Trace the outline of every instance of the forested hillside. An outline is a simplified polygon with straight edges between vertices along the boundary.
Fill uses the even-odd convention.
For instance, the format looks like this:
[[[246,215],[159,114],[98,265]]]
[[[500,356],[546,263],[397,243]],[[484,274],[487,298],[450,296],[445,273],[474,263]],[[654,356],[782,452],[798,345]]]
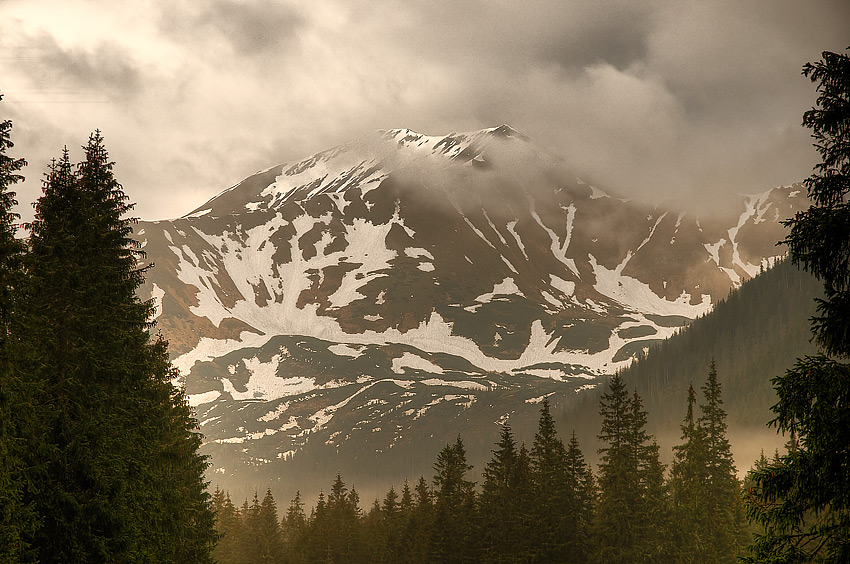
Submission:
[[[822,287],[810,274],[801,271],[789,261],[785,260],[743,284],[717,305],[711,313],[698,319],[674,336],[651,349],[646,356],[622,372],[623,380],[644,398],[649,414],[648,429],[662,440],[679,437],[679,424],[684,413],[681,407],[690,385],[703,381],[711,360],[715,361],[719,379],[723,385],[733,448],[735,443],[734,431],[749,427],[763,434],[771,417],[770,407],[777,401],[771,380],[785,371],[797,358],[815,352],[811,339],[809,318],[815,313],[814,298],[822,294]],[[575,429],[583,444],[593,445],[599,424],[598,403],[601,391],[586,395],[574,410],[565,410],[559,419],[559,426],[565,433]]]

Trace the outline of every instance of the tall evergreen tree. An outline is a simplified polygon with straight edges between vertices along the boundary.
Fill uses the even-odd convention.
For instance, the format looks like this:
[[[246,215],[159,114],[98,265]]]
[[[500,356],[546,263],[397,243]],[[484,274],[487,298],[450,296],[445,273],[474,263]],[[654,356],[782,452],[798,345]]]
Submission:
[[[24,179],[19,173],[26,164],[24,159],[11,157],[6,152],[15,146],[11,140],[12,120],[2,120],[0,124],[0,562],[11,562],[23,558],[27,547],[24,538],[32,533],[36,525],[35,517],[29,507],[23,502],[26,479],[23,475],[23,461],[21,454],[24,424],[24,420],[30,416],[24,407],[31,392],[27,391],[13,369],[9,339],[10,317],[14,308],[15,290],[20,286],[22,274],[21,262],[24,250],[24,244],[16,238],[17,222],[21,217],[13,210],[17,203],[12,186]]]
[[[819,315],[814,318],[812,327],[815,339],[826,355],[847,358],[850,354],[850,264],[850,169],[850,145],[848,128],[850,123],[850,55],[842,53],[824,52],[822,60],[804,65],[803,74],[817,84],[817,106],[804,113],[802,125],[811,129],[816,149],[823,160],[814,167],[813,174],[805,181],[812,204],[807,210],[798,213],[784,223],[792,229],[784,242],[788,245],[791,260],[817,277],[824,284],[824,297],[816,300]]]
[[[614,375],[609,382],[608,389],[602,396],[600,402],[600,414],[603,419],[599,439],[606,445],[599,449],[601,460],[599,468],[599,479],[600,495],[594,523],[594,562],[605,563],[627,563],[637,561],[636,546],[639,534],[638,509],[640,490],[638,473],[633,464],[634,457],[630,450],[628,435],[630,431],[630,403],[626,385],[618,375]]]
[[[213,497],[213,505],[216,517],[216,530],[219,535],[213,554],[215,561],[230,564],[243,564],[241,543],[242,523],[238,510],[233,504],[229,494],[217,490]]]
[[[305,531],[304,540],[300,551],[302,555],[300,562],[306,564],[314,562],[334,562],[331,555],[331,537],[333,533],[330,528],[324,492],[320,490],[316,506],[312,511]]]
[[[459,435],[454,445],[445,445],[434,464],[435,474],[433,481],[435,504],[434,510],[436,527],[433,528],[430,546],[432,560],[448,564],[474,562],[476,549],[472,523],[474,516],[475,499],[474,482],[467,480],[466,475],[473,467],[467,464],[465,448]]]
[[[435,513],[432,493],[425,478],[421,475],[414,488],[415,502],[409,523],[410,553],[410,563],[423,564],[429,562],[431,537],[435,524]]]
[[[331,562],[340,563],[355,563],[360,561],[362,556],[362,547],[359,532],[359,522],[360,510],[358,506],[358,496],[353,488],[349,491],[339,474],[338,474],[327,497],[327,501],[325,510],[328,527],[331,535],[327,557]]]
[[[361,536],[364,541],[365,552],[367,561],[376,564],[381,564],[389,561],[389,551],[387,545],[389,533],[384,513],[383,513],[380,500],[377,497],[373,502],[371,507],[362,520],[361,525]]]
[[[700,405],[701,413],[698,423],[702,430],[705,448],[707,478],[705,504],[703,508],[708,520],[706,530],[708,544],[713,550],[712,561],[723,563],[735,561],[745,540],[742,535],[745,525],[740,488],[729,442],[726,436],[726,413],[722,406],[721,387],[718,381],[715,363],[711,360],[708,377],[702,389],[705,403]]]
[[[15,328],[20,360],[16,368],[42,390],[34,409],[46,429],[42,440],[33,445],[32,464],[41,463],[40,491],[31,497],[44,526],[31,540],[43,562],[110,560],[208,562],[215,537],[213,517],[202,474],[207,464],[197,452],[200,442],[196,424],[184,395],[170,383],[176,374],[168,359],[164,341],[152,341],[148,331],[153,304],[139,301],[135,294],[144,277],[144,269],[137,268],[138,244],[130,238],[133,221],[123,217],[132,207],[116,179],[100,134],[94,133],[85,148],[85,159],[75,172],[67,152],[52,165],[44,184],[44,195],[37,201],[26,264],[28,274],[20,325]]]
[[[257,518],[257,537],[259,552],[259,564],[284,564],[284,550],[283,539],[275,501],[269,487],[261,503]]]
[[[518,531],[517,546],[515,550],[519,562],[530,562],[534,561],[539,552],[534,531],[536,509],[533,505],[535,496],[534,472],[532,466],[531,454],[523,442],[518,449],[514,471],[514,476],[517,498],[515,503],[520,521]]]
[[[647,526],[644,538],[644,552],[647,556],[646,562],[665,564],[671,562],[674,553],[673,538],[673,514],[671,508],[669,489],[664,477],[666,467],[660,461],[658,444],[653,440],[648,448],[645,470],[646,498],[645,522]]]
[[[822,60],[804,65],[803,74],[817,84],[817,105],[803,115],[803,125],[811,129],[816,148],[822,159],[806,182],[812,205],[785,223],[792,229],[786,240],[791,260],[816,276],[824,285],[824,298],[817,303],[818,315],[813,321],[813,334],[824,353],[798,360],[794,367],[773,380],[778,396],[773,423],[781,433],[796,432],[798,446],[776,461],[752,472],[754,486],[748,493],[748,517],[763,527],[747,560],[752,562],[801,561],[850,562],[850,482],[847,469],[850,465],[850,364],[844,362],[850,355],[850,179],[850,56],[844,53],[823,52]]]
[[[288,557],[288,561],[294,563],[301,562],[301,556],[306,538],[307,521],[304,511],[304,504],[301,499],[300,491],[297,491],[288,508],[282,524],[282,530],[285,551]]]
[[[484,468],[482,490],[479,497],[480,517],[479,521],[481,548],[481,562],[503,563],[520,562],[527,558],[527,541],[529,533],[529,504],[532,494],[532,484],[528,466],[528,458],[521,460],[509,424],[504,424],[501,437],[491,459]]]
[[[534,512],[533,517],[537,548],[542,562],[563,562],[567,557],[567,544],[575,539],[576,531],[569,529],[570,515],[575,509],[575,496],[569,485],[566,470],[566,450],[562,441],[557,435],[548,400],[544,398],[537,428],[530,453],[534,494],[533,500]]]
[[[17,203],[16,194],[11,187],[24,179],[20,172],[27,163],[23,158],[14,158],[6,153],[15,146],[11,139],[12,120],[1,120],[0,125],[0,325],[0,337],[5,342],[10,312],[12,308],[13,291],[20,283],[21,258],[24,251],[24,244],[16,238],[17,223],[21,216],[13,210]],[[0,93],[0,102],[4,98]]]
[[[684,563],[702,563],[709,562],[710,547],[705,536],[708,526],[707,522],[708,517],[706,497],[706,487],[709,481],[707,455],[703,428],[698,424],[694,411],[696,400],[696,392],[691,384],[688,390],[686,415],[681,426],[683,443],[674,447],[674,460],[671,468],[670,487],[675,519],[675,535],[676,561]]]
[[[600,494],[594,522],[594,544],[593,561],[606,563],[659,562],[669,557],[670,546],[664,530],[666,496],[662,488],[663,468],[658,459],[658,448],[650,439],[645,430],[646,416],[641,400],[636,391],[630,399],[625,384],[618,374],[610,379],[608,391],[600,399],[600,413],[603,417],[600,440],[607,445],[599,450],[601,457],[599,482]]]
[[[566,476],[568,487],[572,492],[572,506],[567,518],[567,530],[573,531],[572,537],[567,540],[566,546],[567,562],[583,563],[587,561],[591,546],[589,540],[596,494],[595,480],[590,466],[586,463],[574,431],[567,446],[565,461]]]
[[[400,501],[400,511],[403,516],[409,516],[413,509],[414,505],[414,501],[412,492],[409,484],[407,480],[405,480]]]
[[[636,548],[640,561],[650,563],[665,563],[670,561],[672,550],[671,521],[667,487],[664,481],[664,467],[660,461],[658,444],[646,433],[647,413],[643,408],[643,402],[639,394],[635,391],[630,402],[629,425],[628,439],[630,443],[629,450],[634,459],[631,466],[635,469],[638,480],[639,496],[637,508],[638,516]]]
[[[260,521],[261,503],[257,492],[255,491],[252,500],[243,513],[243,528],[241,538],[241,560],[246,564],[257,564],[262,561],[261,532]]]

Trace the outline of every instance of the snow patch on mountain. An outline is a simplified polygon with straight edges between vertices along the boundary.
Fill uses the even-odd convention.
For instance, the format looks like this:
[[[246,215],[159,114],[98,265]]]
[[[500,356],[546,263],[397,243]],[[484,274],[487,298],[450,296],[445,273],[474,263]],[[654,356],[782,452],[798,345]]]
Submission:
[[[549,369],[533,368],[531,369],[523,369],[521,373],[536,376],[542,378],[547,378],[559,381],[565,381],[564,373],[557,369]]]
[[[722,246],[726,244],[727,240],[722,238],[718,242],[714,243],[703,243],[704,248],[708,251],[711,257],[718,266],[720,266],[719,250]]]
[[[432,400],[419,409],[412,409],[405,412],[408,416],[413,415],[412,420],[416,420],[422,417],[424,414],[435,406],[444,403],[455,402],[464,409],[467,409],[473,405],[477,399],[475,396],[469,395],[462,395],[448,394]]]
[[[421,383],[428,386],[439,386],[454,387],[463,389],[484,391],[490,389],[487,385],[477,382],[465,380],[453,381],[434,378],[422,379]]]
[[[332,306],[338,308],[346,306],[356,300],[366,298],[358,290],[376,278],[386,276],[385,269],[389,268],[391,260],[397,256],[397,252],[386,247],[385,238],[394,224],[403,223],[395,217],[393,221],[383,224],[375,225],[365,220],[357,219],[348,229],[347,239],[349,244],[347,249],[326,255],[326,257],[331,264],[340,261],[341,256],[355,256],[364,262],[358,263],[357,268],[346,272],[337,291],[330,295],[328,299]]]
[[[461,215],[468,226],[490,247],[496,251],[496,248],[489,240],[482,231],[477,228],[467,216],[463,214],[459,207],[455,204],[457,210]]]
[[[728,230],[730,241],[732,245],[732,263],[740,267],[751,277],[759,273],[759,265],[753,265],[742,260],[736,238],[739,231],[746,223],[752,219],[755,223],[759,223],[766,210],[771,204],[767,204],[762,210],[759,206],[770,197],[772,190],[769,190],[763,193],[747,197],[745,201],[745,209],[739,217],[738,224]]]
[[[513,237],[520,249],[522,253],[526,260],[529,260],[528,254],[527,254],[525,246],[522,241],[520,236],[516,230],[516,226],[519,220],[514,220],[509,222],[508,222],[506,226],[509,232]]]
[[[335,344],[328,347],[329,351],[339,356],[343,356],[353,358],[357,358],[363,354],[362,347],[355,347],[351,345],[343,343],[338,343],[340,344]]]
[[[420,356],[405,352],[402,356],[392,359],[392,371],[400,375],[406,373],[408,368],[434,374],[443,374],[443,369],[439,366],[428,360]]]
[[[221,396],[221,392],[213,390],[215,391],[211,391],[197,394],[192,394],[188,396],[188,401],[190,406],[195,407],[215,401],[217,399]]]
[[[502,282],[495,284],[492,291],[478,296],[474,300],[480,303],[489,303],[497,296],[509,296],[513,295],[524,296],[517,286],[513,278],[505,278]]]
[[[246,386],[246,391],[242,392],[237,391],[229,379],[223,378],[222,381],[225,392],[230,394],[234,400],[255,399],[262,399],[266,402],[303,393],[311,390],[316,387],[314,379],[301,377],[280,377],[277,373],[281,358],[281,354],[276,354],[267,362],[262,362],[257,357],[244,359],[244,365],[250,376]]]
[[[575,291],[575,282],[569,281],[564,280],[556,275],[550,274],[550,283],[552,287],[557,289],[564,293],[564,295],[568,296],[572,296]]]
[[[655,294],[647,284],[629,276],[620,274],[626,260],[614,269],[609,269],[597,263],[596,258],[589,253],[589,260],[596,278],[596,283],[594,287],[598,292],[640,312],[682,316],[693,319],[708,312],[712,307],[710,295],[703,294],[701,303],[695,305],[691,303],[691,296],[683,291],[681,295],[674,301],[670,301]]]
[[[434,260],[434,256],[427,250],[423,248],[408,247],[404,249],[405,255],[411,258],[416,258],[425,257],[431,260]]]
[[[568,208],[569,212],[567,216],[565,225],[566,233],[563,243],[555,232],[544,223],[537,212],[535,211],[533,202],[529,201],[531,215],[538,225],[549,235],[551,242],[551,251],[554,257],[567,266],[577,277],[580,276],[574,259],[566,257],[571,240],[575,215],[575,206],[571,204]]]
[[[159,317],[162,313],[163,309],[162,301],[165,295],[165,291],[156,284],[152,283],[151,298],[153,301],[154,310],[152,316],[152,321]]]

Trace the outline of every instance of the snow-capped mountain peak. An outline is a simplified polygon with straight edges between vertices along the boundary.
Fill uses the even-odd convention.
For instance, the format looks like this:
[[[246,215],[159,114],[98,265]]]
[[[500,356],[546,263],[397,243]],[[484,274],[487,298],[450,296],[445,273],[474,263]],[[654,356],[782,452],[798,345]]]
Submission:
[[[216,453],[216,469],[227,476],[253,468],[314,461],[326,449],[411,454],[413,437],[456,435],[458,420],[473,424],[480,436],[498,438],[496,422],[536,417],[535,398],[548,393],[553,403],[569,401],[690,320],[706,312],[733,287],[771,263],[781,251],[774,246],[784,233],[779,221],[806,205],[805,191],[794,185],[743,198],[729,216],[707,217],[608,196],[607,191],[587,185],[517,131],[505,125],[474,132],[429,137],[406,129],[387,130],[253,175],[178,220],[140,223],[137,232],[155,266],[141,295],[160,298],[157,321],[182,372],[191,402],[196,405],[209,451]]]
[[[278,165],[257,173],[221,193],[184,217],[198,217],[209,214],[214,217],[262,209],[273,209],[290,200],[299,201],[323,194],[340,194],[353,189],[359,189],[363,195],[380,184],[389,174],[412,166],[433,167],[446,167],[458,162],[479,164],[484,162],[484,154],[491,145],[511,140],[528,143],[528,138],[506,124],[478,131],[437,136],[424,135],[408,129],[379,130],[362,138],[316,154],[297,162]]]

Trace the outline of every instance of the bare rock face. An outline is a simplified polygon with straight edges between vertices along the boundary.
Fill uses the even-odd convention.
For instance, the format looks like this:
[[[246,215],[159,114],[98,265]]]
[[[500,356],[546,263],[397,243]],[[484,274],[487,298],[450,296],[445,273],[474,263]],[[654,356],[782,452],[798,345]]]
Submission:
[[[732,288],[770,264],[783,250],[774,244],[785,236],[780,221],[808,205],[799,184],[741,198],[735,214],[701,216],[617,198],[570,175],[563,164],[508,126],[432,138],[407,130],[391,130],[255,174],[180,219],[139,223],[136,233],[154,266],[140,297],[158,299],[157,325],[167,339],[206,438],[204,450],[213,455],[210,479],[219,485],[264,484],[284,477],[304,489],[342,470],[359,482],[412,478],[427,472],[435,452],[459,432],[468,440],[472,457],[485,455],[498,437],[498,423],[509,420],[516,430],[534,426],[541,398],[549,394],[555,406],[566,406],[652,345],[708,310]]]

